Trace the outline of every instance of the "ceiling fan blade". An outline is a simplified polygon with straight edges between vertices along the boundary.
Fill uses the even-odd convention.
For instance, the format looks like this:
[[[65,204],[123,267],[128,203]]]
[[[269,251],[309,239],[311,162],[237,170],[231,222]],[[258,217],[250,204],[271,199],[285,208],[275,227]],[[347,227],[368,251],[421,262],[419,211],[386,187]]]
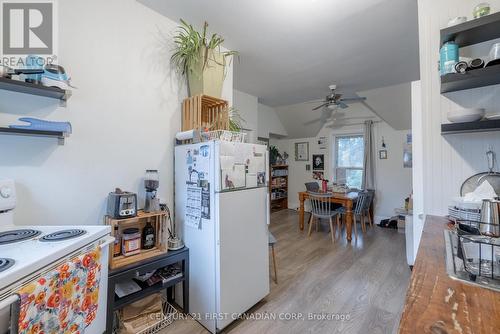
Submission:
[[[304,102],[305,103],[315,103],[324,102],[322,103],[328,102],[324,99],[314,99],[316,100],[312,100]]]
[[[310,125],[318,122],[325,123],[332,117],[332,114],[333,110],[328,109],[324,109],[320,118],[314,119],[310,121],[303,123],[303,125]]]
[[[342,101],[338,101],[340,102],[337,102],[337,104],[341,109],[345,109],[349,107],[347,104]]]
[[[325,103],[312,109],[314,111],[324,107],[328,105],[330,103],[328,102]]]
[[[341,101],[344,102],[348,102],[346,103],[353,102],[359,102],[364,101],[368,98],[364,97],[354,97],[352,98],[342,98]]]

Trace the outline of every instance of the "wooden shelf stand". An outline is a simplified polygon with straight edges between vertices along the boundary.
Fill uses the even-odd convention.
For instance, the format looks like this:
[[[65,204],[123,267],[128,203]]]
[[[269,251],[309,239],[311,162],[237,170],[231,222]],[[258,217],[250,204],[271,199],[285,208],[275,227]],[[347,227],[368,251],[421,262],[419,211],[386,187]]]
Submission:
[[[143,260],[161,255],[167,253],[166,241],[167,237],[166,235],[167,213],[163,211],[152,213],[146,213],[143,211],[139,211],[136,217],[121,219],[113,219],[108,216],[105,217],[105,224],[111,226],[111,235],[115,237],[115,226],[118,226],[118,230],[121,236],[124,229],[131,228],[138,228],[141,233],[148,220],[154,228],[156,233],[155,246],[151,249],[141,249],[140,253],[128,256],[120,255],[115,257],[113,254],[113,245],[111,244],[109,265],[111,269],[115,269],[129,265]]]
[[[271,211],[275,212],[280,210],[287,209],[288,207],[288,165],[270,165],[270,179],[269,186],[271,195],[270,198],[270,202]]]

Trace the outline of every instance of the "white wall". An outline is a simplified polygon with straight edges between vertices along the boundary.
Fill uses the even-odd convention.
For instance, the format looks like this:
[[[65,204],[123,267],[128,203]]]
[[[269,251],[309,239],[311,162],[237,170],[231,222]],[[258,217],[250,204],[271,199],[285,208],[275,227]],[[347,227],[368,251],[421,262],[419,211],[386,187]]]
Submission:
[[[274,108],[258,103],[258,136],[264,138],[270,138],[270,135],[281,136],[287,136],[287,131],[278,117]]]
[[[18,206],[15,217],[17,224],[99,224],[105,211],[107,193],[117,187],[139,193],[142,207],[144,194],[142,178],[145,169],[160,169],[160,195],[173,208],[173,142],[175,133],[180,129],[180,103],[186,95],[186,85],[180,85],[169,69],[170,45],[162,45],[159,31],[169,34],[177,24],[133,0],[82,1],[65,0],[59,2],[59,60],[71,75],[76,88],[67,108],[60,108],[53,100],[0,91],[0,124],[5,125],[13,124],[18,117],[27,116],[56,120],[71,121],[74,134],[67,139],[65,146],[58,146],[55,140],[47,138],[16,137],[0,136],[0,178],[15,178],[18,192]],[[224,84],[224,97],[232,102],[232,67]]]
[[[411,193],[412,185],[411,177],[412,169],[403,167],[403,145],[409,132],[408,130],[397,131],[393,129],[385,122],[374,123],[374,138],[376,145],[376,190],[375,217],[377,221],[394,215],[394,209],[404,205],[404,199]],[[333,139],[335,135],[356,134],[363,134],[363,125],[352,125],[336,129],[323,128],[317,137],[310,138],[273,140],[270,144],[278,147],[281,152],[285,151],[290,155],[289,162],[289,174],[288,207],[294,209],[299,207],[298,192],[305,190],[304,182],[315,181],[312,177],[312,171],[306,171],[306,164],[312,164],[312,154],[325,154],[325,178],[333,182]],[[294,145],[299,142],[309,142],[309,161],[294,161]],[[378,160],[378,151],[381,147],[381,139],[383,135],[387,147],[388,155],[388,160]],[[328,138],[328,148],[323,150],[319,150],[318,139],[321,135]]]
[[[440,90],[440,81],[437,66],[439,55],[440,29],[446,27],[449,19],[458,16],[467,16],[470,20],[472,11],[478,1],[466,0],[418,0],[420,57],[422,97],[421,132],[423,152],[422,158],[423,164],[423,177],[422,184],[424,200],[424,212],[428,214],[445,215],[451,198],[459,195],[459,190],[462,183],[466,178],[476,173],[486,171],[487,167],[485,153],[490,145],[496,153],[500,155],[500,136],[498,132],[440,136],[440,123],[447,122],[446,115],[447,111],[460,107],[485,107],[489,113],[500,112],[500,86],[493,86],[441,95]],[[493,12],[500,10],[500,0],[491,0]]]
[[[413,230],[411,235],[413,236],[413,255],[417,254],[419,244],[425,218],[424,211],[424,190],[423,186],[424,176],[424,156],[423,145],[424,131],[422,121],[422,90],[420,81],[412,82],[412,97],[411,101],[412,107],[412,136],[413,172],[412,176],[413,186],[413,210],[414,214],[412,219],[413,225]]]
[[[235,89],[233,93],[234,99],[233,106],[237,109],[241,117],[244,121],[242,122],[242,126],[249,134],[249,141],[254,142],[257,136],[258,122],[258,98],[249,94],[236,90]]]
[[[358,95],[367,98],[366,103],[378,113],[376,114],[389,124],[393,128],[397,130],[403,130],[411,128],[411,83],[404,83],[402,84],[396,85],[358,92]]]

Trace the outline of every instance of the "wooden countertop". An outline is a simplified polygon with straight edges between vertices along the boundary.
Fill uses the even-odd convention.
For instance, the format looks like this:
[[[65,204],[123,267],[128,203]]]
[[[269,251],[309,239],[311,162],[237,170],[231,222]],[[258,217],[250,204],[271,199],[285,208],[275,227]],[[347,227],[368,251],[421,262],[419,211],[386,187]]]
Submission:
[[[462,334],[475,333],[483,333],[487,334],[500,333],[500,293],[466,284],[452,279],[447,275],[445,267],[445,248],[443,232],[448,221],[445,217],[428,216],[425,223],[418,252],[406,298],[406,302],[399,328],[399,333],[458,333]]]

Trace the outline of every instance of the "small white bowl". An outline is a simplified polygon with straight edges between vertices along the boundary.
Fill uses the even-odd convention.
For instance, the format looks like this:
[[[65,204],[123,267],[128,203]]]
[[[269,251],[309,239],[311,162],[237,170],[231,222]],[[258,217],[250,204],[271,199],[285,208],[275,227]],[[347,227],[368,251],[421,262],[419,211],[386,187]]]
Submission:
[[[462,109],[452,110],[447,113],[447,118],[450,122],[454,123],[469,122],[473,122],[481,120],[485,115],[485,109],[481,108],[466,108]]]
[[[459,16],[449,20],[447,26],[450,27],[458,24],[465,23],[467,21],[467,17]]]

